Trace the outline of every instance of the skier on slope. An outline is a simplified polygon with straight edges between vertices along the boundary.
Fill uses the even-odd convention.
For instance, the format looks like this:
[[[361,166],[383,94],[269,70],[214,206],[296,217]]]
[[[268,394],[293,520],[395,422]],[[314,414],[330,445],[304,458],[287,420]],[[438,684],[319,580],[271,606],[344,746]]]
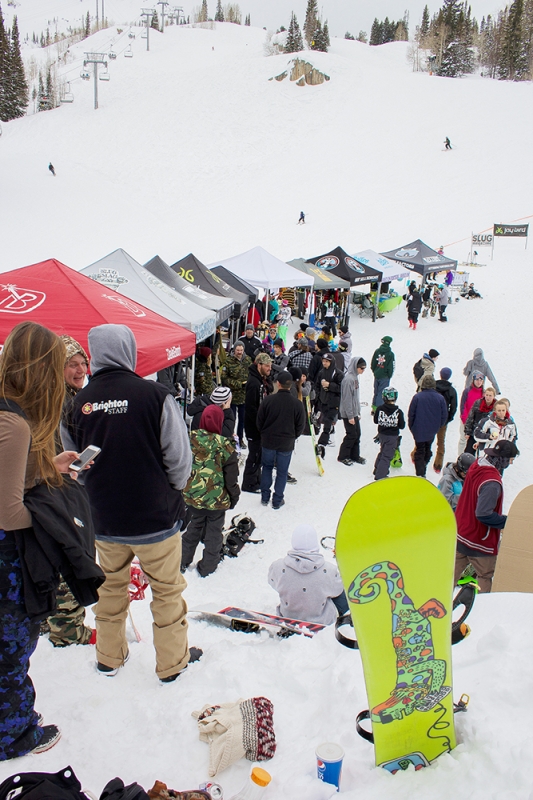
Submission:
[[[298,224],[305,224],[305,215],[303,211],[301,211],[300,214],[297,225]]]
[[[53,176],[57,176],[56,175],[55,169],[52,163],[50,162],[48,166],[49,171],[50,171]]]
[[[451,143],[449,137],[446,137],[444,142],[446,151],[447,150],[451,150],[452,148]]]

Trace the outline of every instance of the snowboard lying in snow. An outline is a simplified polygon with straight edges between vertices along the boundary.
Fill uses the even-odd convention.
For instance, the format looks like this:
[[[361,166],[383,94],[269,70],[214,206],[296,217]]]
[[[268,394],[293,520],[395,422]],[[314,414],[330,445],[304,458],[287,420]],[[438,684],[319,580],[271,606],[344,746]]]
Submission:
[[[312,637],[318,632],[324,629],[325,625],[316,623],[260,613],[234,607],[228,607],[218,611],[213,611],[200,609],[194,610],[189,610],[189,614],[200,620],[203,620],[215,625],[247,633],[265,630],[272,636],[276,635],[282,638],[295,634],[301,634],[307,637]]]
[[[372,734],[357,727],[362,736],[374,742],[376,764],[394,772],[413,766],[418,770],[456,746],[453,712],[451,655],[453,602],[452,597],[456,541],[456,526],[453,512],[442,494],[430,483],[418,477],[396,477],[372,483],[355,492],[346,504],[339,521],[336,540],[336,556],[349,604],[362,661],[370,710],[361,713],[358,719],[371,719]]]

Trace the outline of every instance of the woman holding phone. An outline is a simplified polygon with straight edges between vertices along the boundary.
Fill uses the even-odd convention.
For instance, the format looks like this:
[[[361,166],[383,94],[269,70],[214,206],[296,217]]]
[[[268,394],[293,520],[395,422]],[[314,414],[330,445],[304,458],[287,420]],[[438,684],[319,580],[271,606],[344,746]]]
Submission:
[[[0,705],[0,761],[32,753],[44,752],[55,745],[62,734],[56,725],[42,725],[42,718],[34,710],[35,690],[28,674],[29,660],[36,647],[39,634],[39,619],[30,619],[25,606],[21,561],[13,532],[32,528],[32,518],[24,503],[24,493],[42,481],[51,487],[62,485],[61,473],[66,473],[78,454],[68,451],[56,455],[55,434],[60,420],[65,391],[63,375],[65,362],[65,347],[58,336],[46,328],[29,321],[16,325],[7,338],[0,357],[0,678],[3,699]]]

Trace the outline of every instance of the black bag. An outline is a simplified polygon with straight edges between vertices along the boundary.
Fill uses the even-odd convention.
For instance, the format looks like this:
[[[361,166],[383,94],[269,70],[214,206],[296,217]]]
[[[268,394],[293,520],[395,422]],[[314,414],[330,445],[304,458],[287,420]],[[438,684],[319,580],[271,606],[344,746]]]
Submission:
[[[413,374],[417,382],[418,384],[418,382],[424,373],[424,370],[421,364],[422,359],[421,359],[415,363],[413,367]]]
[[[223,537],[223,543],[221,553],[221,559],[225,557],[237,557],[245,544],[250,543],[254,544],[263,543],[263,539],[253,541],[250,537],[256,526],[254,521],[249,517],[242,514],[236,516],[232,519],[230,528],[225,531]]]
[[[82,792],[80,783],[69,765],[56,774],[32,772],[16,774],[6,779],[0,786],[0,800],[88,800],[87,795]]]

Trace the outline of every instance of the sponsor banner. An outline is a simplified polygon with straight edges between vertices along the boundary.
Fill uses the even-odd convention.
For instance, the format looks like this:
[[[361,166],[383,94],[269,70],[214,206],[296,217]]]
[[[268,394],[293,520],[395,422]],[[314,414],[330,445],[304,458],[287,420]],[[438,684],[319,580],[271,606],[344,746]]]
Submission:
[[[528,237],[528,232],[529,224],[521,225],[494,224],[494,231],[493,229],[494,236],[507,237]]]
[[[0,313],[28,314],[38,308],[46,299],[46,294],[37,290],[21,288],[11,283],[6,284],[0,284]]]
[[[493,243],[493,233],[485,233],[483,234],[472,234],[472,245],[474,248],[487,246],[492,247]]]

